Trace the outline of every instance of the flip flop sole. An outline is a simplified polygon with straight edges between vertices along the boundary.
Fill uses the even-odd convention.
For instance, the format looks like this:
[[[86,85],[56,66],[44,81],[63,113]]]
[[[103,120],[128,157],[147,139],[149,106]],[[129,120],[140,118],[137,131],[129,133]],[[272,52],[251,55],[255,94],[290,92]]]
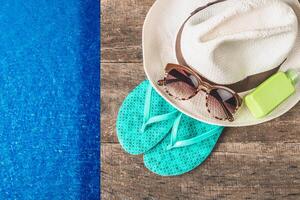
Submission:
[[[164,176],[174,176],[183,174],[192,170],[197,167],[206,160],[206,159],[210,154],[219,138],[223,129],[224,128],[220,128],[214,135],[206,139],[199,143],[188,146],[167,150],[168,145],[170,144],[171,136],[170,134],[166,137],[157,145],[152,149],[145,154],[144,155],[144,163],[146,167],[151,171],[159,175]],[[218,127],[213,125],[206,124],[191,118],[183,114],[178,131],[178,140],[185,140],[194,137]]]
[[[148,151],[152,148],[157,144],[167,135],[171,128],[174,120],[167,120],[158,122],[150,125],[146,128],[144,132],[141,130],[144,123],[144,110],[145,104],[146,92],[150,84],[148,80],[145,80],[132,91],[126,98],[121,106],[118,114],[116,126],[117,128],[117,136],[120,143],[123,149],[127,152],[131,154],[136,155],[144,153]],[[150,108],[150,116],[155,116],[164,114],[176,111],[176,109],[174,108],[155,92],[153,89],[151,95]]]

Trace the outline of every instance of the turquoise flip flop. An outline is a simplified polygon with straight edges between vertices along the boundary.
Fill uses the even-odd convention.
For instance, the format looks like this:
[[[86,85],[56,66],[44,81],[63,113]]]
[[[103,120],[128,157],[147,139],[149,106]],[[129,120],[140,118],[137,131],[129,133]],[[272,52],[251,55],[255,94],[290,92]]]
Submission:
[[[168,136],[152,149],[145,154],[144,155],[144,163],[146,167],[151,171],[159,175],[164,176],[174,176],[183,174],[190,171],[200,165],[209,156],[215,145],[218,139],[221,134],[224,127],[206,124],[199,121],[193,119],[181,113],[176,119],[173,127],[171,132]]]
[[[118,140],[125,151],[131,154],[136,155],[144,153],[148,151],[156,145],[169,133],[172,128],[174,121],[179,114],[179,112],[169,104],[153,89],[148,80],[146,80],[136,87],[125,99],[119,111],[116,124]]]

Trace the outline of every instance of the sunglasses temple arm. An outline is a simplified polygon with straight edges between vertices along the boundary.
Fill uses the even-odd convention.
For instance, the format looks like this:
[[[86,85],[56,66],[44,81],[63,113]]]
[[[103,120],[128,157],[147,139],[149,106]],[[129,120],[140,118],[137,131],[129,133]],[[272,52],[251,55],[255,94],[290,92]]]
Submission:
[[[181,73],[175,70],[175,71],[173,70],[168,73],[176,78],[176,79],[173,80],[181,81],[186,83],[192,87],[194,87],[194,85],[192,81],[184,75]]]
[[[162,79],[164,80],[158,80],[157,82],[159,86],[161,86],[165,84],[175,83],[178,82],[182,82],[182,80],[178,79],[172,79],[166,80]]]
[[[233,121],[234,119],[234,117],[233,116],[223,103],[220,102],[221,105],[225,113],[227,118],[229,121]]]
[[[163,79],[164,80],[158,80],[157,83],[159,86],[164,86],[162,85],[173,83],[180,82],[184,82],[191,86],[191,87],[195,87],[194,86],[192,83],[184,81],[185,80],[177,79],[171,79],[167,80]]]
[[[165,80],[163,78],[162,80],[158,80],[157,83],[159,86],[163,86],[165,82]]]
[[[223,110],[224,110],[225,113],[227,118],[229,121],[233,121],[234,119],[233,115],[230,113],[230,112],[222,102],[223,101],[219,98],[217,98],[217,99],[221,105]]]

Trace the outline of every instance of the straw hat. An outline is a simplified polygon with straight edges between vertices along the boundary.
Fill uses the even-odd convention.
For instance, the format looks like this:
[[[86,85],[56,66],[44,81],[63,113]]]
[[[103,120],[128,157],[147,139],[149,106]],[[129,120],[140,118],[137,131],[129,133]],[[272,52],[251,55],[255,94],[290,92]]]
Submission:
[[[283,114],[296,105],[300,98],[300,84],[297,85],[296,92],[269,115],[261,119],[255,119],[244,105],[239,109],[234,122],[222,121],[213,118],[207,113],[205,105],[205,93],[199,93],[192,99],[185,101],[176,100],[164,92],[162,88],[156,82],[164,77],[164,68],[167,63],[177,63],[188,66],[198,73],[201,77],[215,84],[229,87],[243,96],[279,70],[284,71],[292,68],[300,70],[300,39],[298,29],[300,18],[300,3],[296,0],[221,0],[217,1],[197,0],[157,0],[150,10],[146,18],[143,29],[143,45],[144,67],[147,76],[153,86],[159,94],[175,107],[184,113],[194,118],[208,123],[226,126],[244,126],[258,124],[275,118]]]

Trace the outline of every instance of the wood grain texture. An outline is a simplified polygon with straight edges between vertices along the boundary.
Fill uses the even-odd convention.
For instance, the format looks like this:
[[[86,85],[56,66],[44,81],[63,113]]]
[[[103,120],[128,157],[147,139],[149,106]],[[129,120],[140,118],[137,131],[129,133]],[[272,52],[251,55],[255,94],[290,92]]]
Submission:
[[[300,103],[286,114],[272,121],[255,126],[236,128],[226,128],[211,156],[198,168],[184,175],[176,177],[160,177],[150,172],[144,167],[142,156],[132,156],[124,152],[118,143],[116,135],[115,123],[119,107],[130,91],[146,78],[143,70],[142,57],[142,29],[143,21],[154,0],[101,0],[101,9],[101,89],[101,167],[102,199],[133,200],[180,199],[300,199]]]
[[[142,62],[142,28],[144,19],[149,9],[155,0],[101,0],[101,56],[102,62]]]
[[[209,199],[299,199],[300,191],[299,192],[300,182],[299,155],[300,145],[293,143],[275,143],[267,145],[262,143],[219,143],[213,153],[204,164],[189,173],[175,177],[160,177],[146,170],[143,164],[142,156],[131,156],[123,152],[118,144],[103,144],[101,153],[102,161],[102,189],[103,199]]]

